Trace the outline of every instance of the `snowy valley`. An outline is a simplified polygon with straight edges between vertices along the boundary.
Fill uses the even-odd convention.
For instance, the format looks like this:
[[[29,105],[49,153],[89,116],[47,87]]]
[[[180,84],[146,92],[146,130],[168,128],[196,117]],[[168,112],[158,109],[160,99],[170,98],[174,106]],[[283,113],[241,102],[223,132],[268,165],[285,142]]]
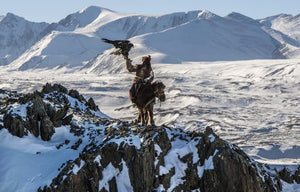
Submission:
[[[105,138],[109,136],[108,126],[119,130],[123,121],[129,124],[124,128],[137,129],[130,122],[137,117],[137,109],[132,107],[128,94],[134,75],[126,71],[124,59],[120,56],[110,55],[113,50],[111,45],[103,43],[100,38],[119,39],[128,39],[135,45],[129,56],[135,63],[140,63],[143,55],[151,55],[155,78],[165,83],[167,100],[163,103],[155,103],[154,119],[162,134],[165,125],[170,140],[175,137],[169,135],[182,135],[181,131],[204,133],[208,126],[222,139],[239,147],[254,160],[260,163],[266,163],[270,168],[270,174],[287,167],[293,175],[299,174],[300,156],[300,95],[300,17],[282,14],[258,20],[236,13],[221,17],[206,10],[158,15],[146,15],[119,13],[106,9],[93,6],[69,15],[57,23],[34,23],[10,13],[0,18],[0,88],[1,92],[0,139],[0,174],[0,191],[31,191],[48,186],[44,191],[55,189],[55,184],[52,179],[56,178],[57,182],[69,181],[71,173],[77,174],[89,158],[82,158],[83,151],[94,148],[90,146],[105,144]],[[104,118],[108,122],[92,123],[84,120],[85,115],[76,115],[75,98],[66,96],[71,104],[68,115],[73,114],[73,124],[88,129],[81,137],[70,131],[74,128],[69,124],[57,126],[50,141],[43,141],[40,135],[36,136],[30,131],[21,138],[11,135],[4,125],[4,111],[13,110],[26,119],[26,110],[28,105],[15,104],[16,94],[28,94],[40,89],[47,83],[54,84],[58,83],[70,89],[78,90],[85,98],[92,97],[101,111],[95,110],[93,119]],[[175,139],[171,153],[177,154],[179,158],[175,161],[158,169],[160,178],[155,188],[157,191],[172,190],[184,183],[183,178],[184,167],[176,166],[189,150],[196,159],[194,138],[186,135],[189,144],[187,148],[180,140]],[[109,182],[116,174],[116,184],[119,189],[133,190],[126,171],[107,163],[107,169],[101,170],[109,176],[106,181],[95,186],[110,190]],[[136,135],[135,130],[126,130],[133,134],[125,136],[125,141],[139,149],[147,138],[141,132]],[[209,161],[216,153],[211,150],[205,158],[201,156],[199,162],[193,158],[192,163],[198,163],[198,176],[211,169]],[[300,191],[300,186],[295,177],[291,182],[282,181],[282,191]],[[91,159],[100,165],[101,156],[93,154]],[[80,110],[87,111],[86,105],[77,101]],[[169,175],[171,183],[167,184],[161,175]],[[155,146],[155,151],[159,155],[163,148]],[[78,149],[70,149],[81,139]],[[173,165],[176,170],[173,178],[170,174]],[[45,97],[44,102],[56,105]],[[122,159],[119,163],[124,168],[126,163]],[[10,96],[12,104],[5,103]],[[56,110],[62,108],[58,102]],[[59,172],[66,169],[68,174]],[[118,179],[123,179],[125,183],[120,183]],[[165,162],[171,156],[165,156]],[[122,141],[114,141],[119,145]],[[157,135],[150,135],[154,139]]]

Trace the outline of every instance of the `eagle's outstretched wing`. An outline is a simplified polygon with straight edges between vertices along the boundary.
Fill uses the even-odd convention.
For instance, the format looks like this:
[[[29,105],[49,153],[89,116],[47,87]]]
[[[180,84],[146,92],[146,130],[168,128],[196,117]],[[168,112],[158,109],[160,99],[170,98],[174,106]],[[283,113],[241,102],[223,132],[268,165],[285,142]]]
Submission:
[[[111,40],[104,38],[101,39],[106,43],[112,44],[116,49],[119,49],[116,51],[111,53],[111,54],[118,55],[122,54],[124,57],[128,57],[129,52],[130,50],[134,45],[128,40]]]

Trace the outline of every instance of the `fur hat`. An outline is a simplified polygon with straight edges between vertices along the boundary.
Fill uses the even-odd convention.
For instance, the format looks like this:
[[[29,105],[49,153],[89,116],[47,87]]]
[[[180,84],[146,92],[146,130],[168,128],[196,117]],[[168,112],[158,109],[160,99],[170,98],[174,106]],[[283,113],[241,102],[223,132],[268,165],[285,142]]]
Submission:
[[[142,57],[142,61],[143,63],[147,61],[150,62],[151,60],[151,56],[149,54],[148,56],[144,56]]]

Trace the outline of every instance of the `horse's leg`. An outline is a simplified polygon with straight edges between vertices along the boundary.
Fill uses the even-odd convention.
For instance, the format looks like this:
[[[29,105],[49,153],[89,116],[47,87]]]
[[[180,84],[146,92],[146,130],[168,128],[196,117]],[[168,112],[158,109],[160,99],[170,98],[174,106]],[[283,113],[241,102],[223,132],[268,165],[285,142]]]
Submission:
[[[139,108],[138,107],[139,114],[141,125],[145,125],[145,122],[143,109]]]
[[[153,104],[150,104],[148,108],[148,114],[150,126],[151,124],[152,126],[155,125],[153,117]]]
[[[141,114],[139,109],[138,108],[139,113],[138,111],[137,122],[141,121]]]
[[[144,108],[144,116],[145,124],[147,125],[149,121],[148,110],[147,108]]]

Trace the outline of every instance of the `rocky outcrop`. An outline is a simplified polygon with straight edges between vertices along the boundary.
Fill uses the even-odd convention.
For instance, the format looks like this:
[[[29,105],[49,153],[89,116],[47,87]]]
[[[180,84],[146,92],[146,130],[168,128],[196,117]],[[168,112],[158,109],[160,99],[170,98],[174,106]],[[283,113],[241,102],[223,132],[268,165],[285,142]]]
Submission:
[[[270,191],[279,191],[280,187],[273,178],[270,183],[265,182],[268,177],[271,178],[271,175],[264,173],[257,163],[250,159],[243,151],[221,139],[208,127],[204,134],[196,133],[186,133],[179,129],[173,129],[164,126],[160,127],[140,127],[134,128],[134,125],[128,124],[124,124],[120,122],[117,129],[112,127],[106,129],[107,138],[98,145],[94,143],[86,147],[81,154],[79,158],[67,164],[56,178],[54,178],[50,186],[46,186],[38,190],[41,191],[114,191],[194,191],[245,191],[249,192]]]
[[[277,189],[273,186],[269,186],[262,182],[262,178],[259,176],[259,172],[256,168],[252,161],[242,150],[235,146],[231,146],[226,142],[218,138],[214,142],[211,142],[211,138],[209,134],[215,138],[217,138],[209,128],[205,133],[203,138],[199,144],[203,156],[205,156],[200,159],[205,159],[210,156],[217,150],[218,151],[213,159],[213,163],[214,169],[203,172],[202,186],[201,191],[210,191],[214,192],[219,191],[257,191],[255,192],[264,191],[274,191]],[[208,188],[204,187],[206,186],[211,186]]]
[[[21,95],[15,95],[18,99],[13,100],[10,98],[5,99],[3,104],[3,112],[4,114],[3,119],[4,127],[7,128],[10,133],[16,136],[21,137],[30,133],[37,137],[41,137],[42,140],[49,141],[55,132],[55,127],[59,127],[63,125],[70,125],[73,115],[73,111],[78,109],[78,105],[85,106],[79,110],[87,110],[100,111],[92,99],[87,102],[82,95],[79,94],[78,91],[70,90],[58,84],[50,85],[52,84],[47,84],[43,87],[41,92],[37,91],[31,94]],[[17,108],[11,107],[18,104]],[[77,106],[73,102],[75,101]]]
[[[4,125],[12,135],[16,135],[17,136],[22,137],[27,134],[25,130],[25,126],[23,121],[21,117],[19,115],[5,114],[3,119]]]
[[[300,184],[300,165],[299,165],[297,170],[295,171],[294,175],[294,179],[296,183]]]
[[[283,169],[279,171],[276,170],[277,172],[278,177],[284,181],[291,184],[293,183],[297,183],[300,184],[300,166],[298,166],[297,170],[293,173],[290,169],[286,168]]]

